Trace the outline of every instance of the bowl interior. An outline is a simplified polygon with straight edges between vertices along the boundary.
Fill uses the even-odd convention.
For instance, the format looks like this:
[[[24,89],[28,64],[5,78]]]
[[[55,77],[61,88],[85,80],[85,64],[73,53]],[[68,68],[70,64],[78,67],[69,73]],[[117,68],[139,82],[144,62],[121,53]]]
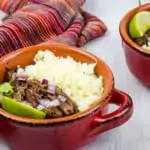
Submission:
[[[149,3],[142,5],[135,8],[128,12],[123,18],[120,22],[119,28],[120,34],[122,38],[130,47],[134,48],[134,50],[138,50],[138,51],[143,53],[146,54],[150,54],[150,51],[147,51],[145,50],[133,41],[129,34],[128,30],[128,26],[130,21],[135,14],[141,11],[145,10],[150,11],[150,3]]]
[[[107,65],[101,60],[95,56],[88,52],[73,47],[61,45],[51,45],[46,44],[42,45],[34,46],[18,50],[9,54],[5,56],[0,59],[0,73],[1,71],[0,78],[0,84],[3,80],[4,76],[6,67],[11,68],[17,68],[15,67],[19,65],[23,67],[24,67],[33,63],[33,58],[37,52],[37,51],[42,50],[49,50],[53,52],[56,56],[60,56],[65,57],[69,56],[73,57],[76,61],[91,63],[97,63],[95,70],[95,72],[97,76],[102,75],[104,78],[104,89],[105,87],[104,93],[100,99],[96,100],[90,108],[84,111],[78,113],[74,115],[56,119],[48,119],[42,120],[25,118],[17,116],[14,115],[7,112],[2,109],[0,109],[0,114],[10,119],[20,122],[27,123],[42,124],[55,123],[67,121],[79,118],[83,116],[84,116],[100,106],[107,98],[110,95],[113,88],[113,78],[112,73]]]

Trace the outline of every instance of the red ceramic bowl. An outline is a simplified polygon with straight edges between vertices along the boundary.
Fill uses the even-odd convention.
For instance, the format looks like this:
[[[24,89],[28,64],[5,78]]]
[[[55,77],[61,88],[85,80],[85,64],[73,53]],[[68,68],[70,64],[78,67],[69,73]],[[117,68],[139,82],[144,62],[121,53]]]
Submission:
[[[144,84],[149,86],[150,84],[150,68],[149,70],[150,62],[150,50],[149,52],[144,50],[144,49],[139,46],[134,42],[133,42],[128,33],[128,26],[129,22],[134,15],[138,12],[144,10],[150,10],[150,3],[147,3],[147,4],[137,7],[132,10],[126,14],[123,18],[120,23],[120,28],[119,26],[120,33],[122,40],[122,44],[124,51],[125,56],[128,67],[132,74],[139,80]]]
[[[97,99],[90,108],[82,112],[80,112],[74,115],[57,119],[48,119],[42,120],[25,118],[13,115],[7,112],[0,108],[0,131],[1,135],[8,143],[13,150],[75,150],[87,143],[92,138],[101,133],[107,131],[111,129],[119,126],[126,122],[131,117],[133,110],[133,104],[130,96],[127,94],[114,88],[114,81],[112,73],[108,66],[101,60],[97,57],[83,50],[80,50],[76,48],[62,45],[49,45],[45,44],[41,45],[30,47],[13,52],[5,56],[0,59],[0,82],[2,82],[4,76],[5,68],[6,67],[16,68],[17,65],[25,66],[31,64],[33,58],[35,54],[38,50],[50,50],[58,56],[62,56],[64,57],[69,55],[78,61],[85,62],[89,63],[96,62],[97,64],[95,71],[97,75],[102,75],[104,78],[104,93],[101,98]],[[107,113],[109,104],[113,104],[118,106],[119,108],[115,111],[111,113]]]

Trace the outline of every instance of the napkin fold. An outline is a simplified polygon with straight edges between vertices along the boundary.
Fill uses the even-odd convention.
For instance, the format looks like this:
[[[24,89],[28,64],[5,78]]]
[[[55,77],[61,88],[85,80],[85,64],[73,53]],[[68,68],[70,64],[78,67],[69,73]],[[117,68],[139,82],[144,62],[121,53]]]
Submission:
[[[86,0],[3,0],[0,4],[0,9],[6,13],[7,13],[7,17],[3,18],[3,22],[0,28],[0,57],[12,51],[17,49],[34,45],[46,42],[50,43],[53,42],[57,42],[79,47],[92,40],[103,35],[107,30],[107,28],[103,21],[91,14],[85,11],[81,8],[85,1]]]

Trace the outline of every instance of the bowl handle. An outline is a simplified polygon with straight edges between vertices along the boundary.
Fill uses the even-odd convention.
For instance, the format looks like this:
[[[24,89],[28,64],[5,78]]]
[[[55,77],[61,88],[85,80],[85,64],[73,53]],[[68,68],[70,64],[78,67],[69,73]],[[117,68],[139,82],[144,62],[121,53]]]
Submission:
[[[95,137],[97,135],[101,133],[117,127],[123,124],[128,121],[131,116],[133,112],[133,103],[131,97],[127,94],[123,92],[116,89],[115,88],[110,99],[109,104],[113,104],[119,106],[119,108],[113,112],[110,113],[103,116],[100,115],[100,111],[98,114],[97,113],[92,123],[92,125],[91,130],[89,134],[89,138]]]

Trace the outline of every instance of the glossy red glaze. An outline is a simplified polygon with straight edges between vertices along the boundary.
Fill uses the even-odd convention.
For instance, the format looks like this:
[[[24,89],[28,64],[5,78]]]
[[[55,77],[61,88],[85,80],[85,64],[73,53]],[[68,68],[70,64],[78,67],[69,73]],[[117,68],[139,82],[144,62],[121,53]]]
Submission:
[[[75,150],[81,147],[91,140],[94,137],[102,133],[118,126],[119,126],[124,123],[129,119],[132,114],[133,110],[133,106],[131,98],[126,94],[120,91],[116,90],[115,89],[110,99],[109,103],[106,103],[105,108],[104,106],[102,110],[100,109],[96,111],[96,112],[81,119],[61,124],[56,124],[45,126],[38,126],[22,124],[18,124],[14,122],[10,121],[7,121],[6,118],[1,118],[0,123],[1,130],[1,135],[8,143],[13,150],[69,150]],[[119,106],[120,107],[116,111],[109,114],[105,114],[108,109],[108,105],[110,104],[114,104]]]
[[[147,51],[142,48],[135,43],[133,42],[128,33],[128,26],[129,22],[134,15],[138,12],[144,10],[150,10],[150,3],[146,3],[148,4],[142,5],[140,6],[135,8],[127,13],[123,18],[120,23],[120,33],[122,40],[122,44],[124,51],[126,61],[129,69],[134,76],[144,84],[150,86],[150,68],[149,70],[150,62],[150,51]]]
[[[133,104],[130,96],[123,92],[113,88],[112,84],[109,84],[109,82],[113,83],[110,71],[108,71],[106,65],[99,59],[93,56],[97,61],[98,65],[103,65],[103,71],[100,73],[104,73],[105,81],[106,92],[104,92],[105,96],[103,101],[99,99],[94,107],[96,109],[89,108],[87,112],[83,114],[79,113],[73,116],[69,117],[65,117],[61,119],[57,119],[37,120],[20,117],[10,114],[1,109],[0,110],[0,134],[7,142],[13,150],[75,150],[81,147],[91,140],[94,137],[104,132],[117,127],[128,121],[132,114],[133,110]],[[30,60],[34,57],[29,58],[28,55],[25,55],[25,52],[15,52],[11,55],[7,56],[3,59],[1,59],[0,64],[1,74],[0,76],[2,80],[3,69],[2,65],[7,65],[14,66],[18,61],[23,62]],[[76,52],[76,58],[80,58],[84,59],[83,55],[80,54],[80,51],[75,48],[69,47],[64,47],[62,51],[61,46],[48,46],[46,44],[45,49],[52,49],[55,47],[55,52],[59,53],[61,49],[61,54],[65,54],[67,49],[70,54],[74,56]],[[108,113],[109,104],[113,104],[118,106],[118,109],[111,113]],[[28,52],[35,53],[35,47],[33,47],[28,49]],[[86,56],[88,61],[91,58],[87,52],[81,52]],[[26,58],[25,60],[21,59],[22,55]],[[104,104],[98,105],[101,101]],[[98,68],[97,72],[98,74],[100,70]],[[37,46],[37,49],[42,48]],[[14,58],[19,57],[19,60]]]
[[[129,69],[132,74],[140,81],[145,85],[150,86],[150,68],[149,70],[150,62],[150,55],[148,56],[146,56],[140,53],[132,48],[127,44],[124,42],[122,43],[123,47],[126,61]]]

